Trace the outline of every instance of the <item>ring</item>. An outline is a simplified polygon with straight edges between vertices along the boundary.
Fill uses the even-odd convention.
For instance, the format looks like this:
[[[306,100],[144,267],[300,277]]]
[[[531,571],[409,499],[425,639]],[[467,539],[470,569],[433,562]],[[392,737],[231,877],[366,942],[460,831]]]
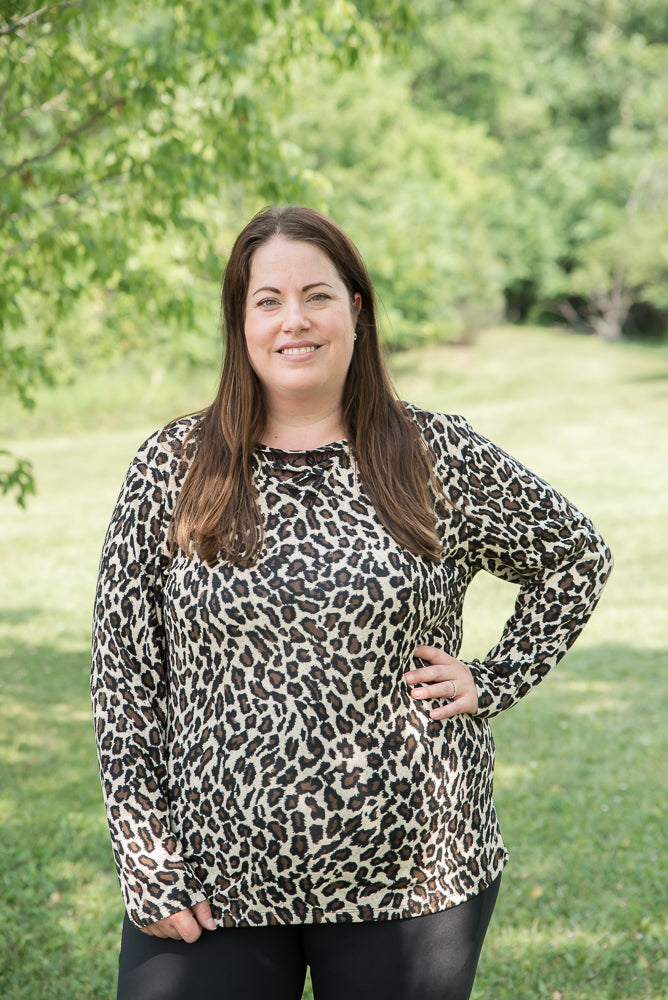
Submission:
[[[453,700],[456,698],[457,694],[457,685],[455,681],[451,679],[450,683],[452,684],[453,688],[453,692],[449,700]]]

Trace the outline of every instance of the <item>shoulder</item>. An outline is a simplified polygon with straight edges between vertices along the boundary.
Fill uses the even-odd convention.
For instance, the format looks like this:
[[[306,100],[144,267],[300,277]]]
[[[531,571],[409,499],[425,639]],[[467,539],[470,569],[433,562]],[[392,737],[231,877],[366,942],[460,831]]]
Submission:
[[[138,448],[130,464],[121,494],[122,500],[135,506],[149,499],[153,503],[165,504],[169,495],[171,504],[187,473],[197,449],[201,416],[197,414],[175,420],[151,434]]]
[[[136,453],[132,464],[138,471],[155,475],[161,472],[167,477],[176,473],[182,464],[189,465],[196,451],[202,419],[201,413],[176,419],[153,433],[141,444]]]
[[[405,411],[417,426],[424,441],[437,459],[450,455],[452,456],[461,455],[469,442],[472,434],[472,428],[468,421],[461,415],[436,412],[420,408],[409,402],[404,402]]]

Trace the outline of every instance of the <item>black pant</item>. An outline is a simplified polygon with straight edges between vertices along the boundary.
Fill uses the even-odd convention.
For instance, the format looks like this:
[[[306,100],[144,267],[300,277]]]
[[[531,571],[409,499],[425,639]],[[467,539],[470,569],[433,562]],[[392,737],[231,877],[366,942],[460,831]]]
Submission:
[[[362,923],[319,924],[223,929],[205,932],[192,944],[145,935],[125,919],[120,957],[118,1000],[301,1000],[306,968],[310,966],[315,1000],[466,1000],[470,996],[481,948],[497,897],[501,875],[485,891],[462,904],[441,912],[411,919]]]

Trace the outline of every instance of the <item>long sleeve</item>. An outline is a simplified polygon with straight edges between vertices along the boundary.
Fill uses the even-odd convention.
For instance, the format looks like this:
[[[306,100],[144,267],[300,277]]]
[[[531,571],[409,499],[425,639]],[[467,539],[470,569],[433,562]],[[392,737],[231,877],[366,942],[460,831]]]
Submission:
[[[556,490],[488,440],[474,432],[464,420],[459,422],[464,445],[461,454],[462,505],[465,513],[469,555],[474,572],[481,569],[520,586],[513,613],[506,623],[499,641],[483,659],[469,662],[479,693],[478,717],[491,717],[515,704],[555,666],[580,634],[593,611],[612,568],[612,554],[591,521]]]
[[[168,681],[162,613],[162,572],[166,563],[165,537],[165,503],[167,491],[166,453],[155,436],[140,449],[129,470],[109,526],[102,553],[94,612],[91,688],[100,773],[115,860],[126,908],[132,921],[140,926],[162,918],[205,898],[200,886],[180,856],[180,847],[170,829],[165,742],[168,724]]]

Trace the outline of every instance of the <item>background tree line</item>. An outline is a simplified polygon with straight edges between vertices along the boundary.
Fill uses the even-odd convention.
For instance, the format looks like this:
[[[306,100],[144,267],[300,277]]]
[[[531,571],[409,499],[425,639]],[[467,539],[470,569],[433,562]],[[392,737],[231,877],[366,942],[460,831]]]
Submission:
[[[361,245],[388,314],[387,337],[393,346],[466,337],[489,319],[558,320],[605,337],[665,334],[668,297],[668,7],[664,0],[377,0],[181,0],[66,0],[37,7],[26,0],[0,0],[0,390],[30,403],[36,383],[74,377],[83,369],[131,358],[163,364],[210,362],[215,355],[217,285],[233,235],[253,211],[272,201],[301,200],[332,214]],[[22,497],[31,484],[29,469],[5,455],[0,487]]]

